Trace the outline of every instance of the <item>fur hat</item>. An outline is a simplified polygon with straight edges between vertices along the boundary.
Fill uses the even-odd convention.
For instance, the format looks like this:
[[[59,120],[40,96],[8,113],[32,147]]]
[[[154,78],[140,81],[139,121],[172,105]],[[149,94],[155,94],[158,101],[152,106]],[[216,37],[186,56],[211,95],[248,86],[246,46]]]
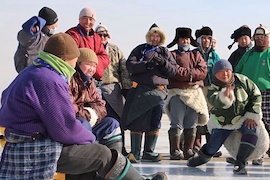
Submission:
[[[221,59],[219,60],[214,64],[213,69],[213,73],[214,75],[219,71],[223,69],[228,69],[232,71],[233,71],[231,63],[227,60]]]
[[[160,34],[160,41],[159,45],[163,45],[165,43],[166,39],[165,33],[154,23],[150,28],[145,37],[146,37],[146,42],[149,44],[151,44],[150,37],[154,32],[156,32]]]
[[[79,57],[80,53],[77,45],[74,39],[69,35],[65,33],[59,33],[55,34],[50,37],[45,45],[44,50],[44,52],[47,52],[56,56],[62,59],[63,60],[71,60],[75,58]]]
[[[79,63],[80,62],[84,61],[93,62],[97,64],[98,64],[98,59],[95,52],[92,50],[88,48],[79,48],[80,54],[80,55],[77,62]]]
[[[96,20],[96,15],[95,11],[91,8],[84,8],[80,11],[79,18],[79,19],[84,16],[92,17],[92,18]]]
[[[46,7],[44,7],[39,11],[38,16],[46,20],[46,25],[51,25],[57,22],[58,20],[58,18],[56,12],[50,8]]]
[[[193,39],[192,34],[191,36],[192,30],[190,28],[182,27],[178,27],[180,28],[176,28],[175,38],[174,39],[171,43],[166,46],[169,48],[170,48],[176,44],[178,44],[179,37],[180,38],[190,38],[191,42],[191,45],[195,47],[199,46],[198,45],[197,42]]]
[[[108,28],[100,23],[99,24],[96,28],[95,31],[96,33],[101,32],[106,32],[108,34],[108,38],[110,38],[110,34]]]
[[[251,39],[251,29],[246,25],[244,25],[242,26],[234,31],[234,32],[231,36],[230,38],[235,40],[234,41],[231,45],[228,46],[228,49],[231,49],[234,43],[238,41],[237,40],[241,37],[245,35],[249,36]]]
[[[213,36],[213,32],[211,28],[207,26],[203,26],[201,29],[197,30],[196,31],[195,33],[196,39],[202,36],[203,35]]]

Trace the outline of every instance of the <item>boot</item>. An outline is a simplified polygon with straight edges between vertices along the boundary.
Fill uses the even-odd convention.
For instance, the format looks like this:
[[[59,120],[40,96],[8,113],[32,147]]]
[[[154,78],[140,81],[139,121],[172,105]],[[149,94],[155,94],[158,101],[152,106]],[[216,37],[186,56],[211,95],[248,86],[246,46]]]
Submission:
[[[212,158],[212,155],[209,155],[204,152],[205,150],[206,145],[203,145],[203,146],[198,153],[199,154],[197,154],[189,159],[188,158],[187,165],[187,166],[191,167],[195,167],[206,163]]]
[[[199,151],[201,147],[201,135],[199,131],[198,133],[198,126],[197,129],[195,140],[194,147],[194,152],[199,152]]]
[[[124,130],[121,130],[122,140],[122,151],[121,151],[124,156],[128,156],[128,152],[126,151],[125,144],[125,134]]]
[[[112,160],[109,164],[109,167],[106,167],[100,174],[100,176],[104,178],[106,180],[113,180],[117,179],[128,180],[166,180],[168,179],[165,173],[163,172],[158,172],[154,174],[150,175],[141,175],[132,165],[129,160],[125,158],[122,154],[114,150],[111,150],[112,154]]]
[[[162,156],[160,154],[156,153],[154,153],[154,151],[156,144],[158,136],[158,130],[154,131],[147,132],[146,131],[145,136],[144,151],[143,152],[142,161],[147,162],[157,162],[162,160]]]
[[[122,136],[120,135],[118,136],[113,137],[107,140],[109,141],[105,143],[107,144],[103,144],[105,145],[110,149],[114,149],[120,152],[122,151],[123,144],[122,143]]]
[[[192,129],[184,129],[184,160],[188,160],[190,157],[194,156],[194,152],[193,151],[194,145],[196,134],[196,129],[194,128],[190,128]]]
[[[129,159],[131,163],[136,163],[140,162],[140,156],[141,148],[142,136],[142,132],[133,132],[132,130],[131,135],[131,152],[128,156],[128,160]]]
[[[170,144],[170,159],[173,160],[180,160],[184,158],[184,157],[181,151],[179,146],[180,144],[180,129],[178,128],[170,128],[168,132]]]
[[[252,134],[248,133],[250,134],[243,134],[241,140],[239,149],[237,154],[235,163],[233,171],[235,175],[236,174],[243,175],[247,174],[247,172],[245,168],[246,163],[247,159],[253,152],[255,148],[256,142],[257,144],[257,139],[258,139],[256,134]]]

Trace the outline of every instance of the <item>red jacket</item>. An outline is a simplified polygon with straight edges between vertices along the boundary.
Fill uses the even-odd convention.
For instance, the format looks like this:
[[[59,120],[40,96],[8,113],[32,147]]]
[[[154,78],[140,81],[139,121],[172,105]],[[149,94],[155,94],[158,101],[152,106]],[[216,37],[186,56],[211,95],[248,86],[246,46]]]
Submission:
[[[104,70],[106,69],[110,62],[109,58],[106,52],[99,36],[99,35],[94,32],[92,28],[91,32],[88,35],[82,26],[78,25],[79,26],[71,28],[65,32],[70,35],[76,42],[79,48],[83,48],[83,47],[92,49],[96,54],[98,58],[98,64],[96,70],[96,74],[95,72],[94,78],[98,80],[101,80]]]

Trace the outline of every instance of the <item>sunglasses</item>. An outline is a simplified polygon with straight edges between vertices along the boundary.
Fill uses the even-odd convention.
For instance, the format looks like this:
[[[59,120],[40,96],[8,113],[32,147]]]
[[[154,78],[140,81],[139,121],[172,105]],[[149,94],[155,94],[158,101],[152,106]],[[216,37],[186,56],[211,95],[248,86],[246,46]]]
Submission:
[[[104,37],[104,38],[109,36],[107,35],[109,34],[98,34],[101,38]]]

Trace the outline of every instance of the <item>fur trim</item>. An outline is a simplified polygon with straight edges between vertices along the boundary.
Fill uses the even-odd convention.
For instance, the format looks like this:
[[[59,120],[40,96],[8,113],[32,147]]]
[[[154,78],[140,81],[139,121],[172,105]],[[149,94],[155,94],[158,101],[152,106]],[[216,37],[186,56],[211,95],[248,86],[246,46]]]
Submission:
[[[151,33],[152,35],[154,32],[158,32],[160,35],[160,43],[157,45],[163,45],[165,43],[166,39],[165,33],[159,28],[158,27],[154,27],[150,29],[147,33],[145,37],[146,37],[146,42],[151,45],[152,44],[150,40]]]
[[[199,86],[195,86],[187,89],[179,89],[177,88],[168,90],[168,95],[165,101],[164,110],[170,118],[170,114],[169,105],[170,100],[173,96],[177,96],[188,106],[196,111],[199,115],[198,121],[198,125],[201,126],[206,125],[209,120],[209,113],[206,100],[203,93],[202,88],[198,87]]]
[[[219,100],[224,104],[223,108],[226,109],[227,109],[232,105],[235,100],[235,97],[233,89],[230,93],[230,97],[225,96],[224,93],[226,90],[226,88],[222,88],[220,92],[219,93]]]
[[[94,109],[93,109],[89,107],[84,107],[84,109],[88,111],[90,113],[91,117],[91,120],[90,118],[89,122],[92,128],[94,125],[95,125],[98,119],[98,116]]]
[[[233,158],[236,158],[238,151],[242,135],[239,131],[233,129],[239,129],[246,119],[252,119],[256,122],[258,126],[256,128],[256,133],[258,137],[258,140],[254,151],[248,159],[248,160],[252,160],[260,158],[268,150],[269,146],[269,136],[266,130],[263,122],[261,118],[262,118],[262,114],[257,114],[249,112],[246,112],[244,116],[242,117],[235,117],[237,118],[241,118],[233,125],[228,125],[222,126],[215,123],[213,114],[210,115],[210,119],[208,122],[207,126],[210,133],[211,133],[212,129],[217,128],[221,129],[235,130],[230,134],[229,136],[224,143],[224,146],[228,151]]]

